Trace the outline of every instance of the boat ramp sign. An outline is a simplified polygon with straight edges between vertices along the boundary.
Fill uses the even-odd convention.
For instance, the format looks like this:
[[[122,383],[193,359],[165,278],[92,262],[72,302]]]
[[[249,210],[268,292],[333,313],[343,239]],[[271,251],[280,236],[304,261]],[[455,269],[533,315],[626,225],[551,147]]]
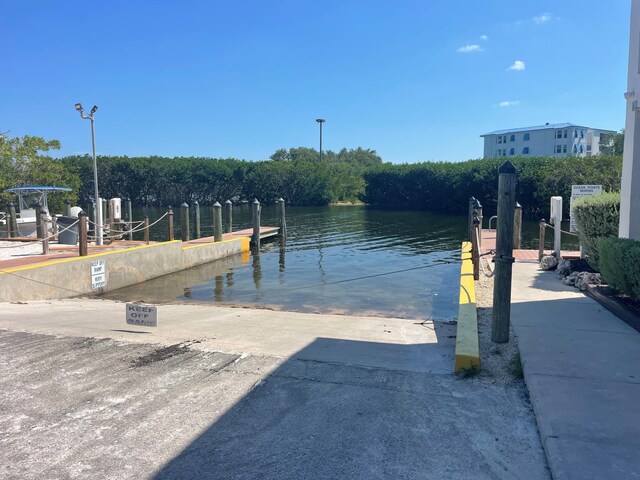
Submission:
[[[577,224],[575,216],[573,212],[573,204],[574,200],[581,197],[588,196],[600,195],[602,192],[602,185],[572,185],[572,191],[570,201],[570,233],[577,233]]]
[[[91,262],[91,289],[95,290],[103,288],[106,286],[106,260],[97,260]]]
[[[153,327],[157,327],[157,307],[150,305],[127,303],[126,306],[126,323],[130,325]]]

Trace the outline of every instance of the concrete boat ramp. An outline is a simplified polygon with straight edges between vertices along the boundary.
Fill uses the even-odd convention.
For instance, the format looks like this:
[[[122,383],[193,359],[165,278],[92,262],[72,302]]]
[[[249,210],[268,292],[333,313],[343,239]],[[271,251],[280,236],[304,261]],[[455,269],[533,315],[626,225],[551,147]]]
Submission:
[[[368,479],[514,479],[549,478],[533,415],[521,390],[476,378],[464,380],[452,374],[455,327],[447,324],[403,319],[317,315],[249,309],[183,305],[160,305],[157,328],[139,328],[125,324],[125,304],[104,300],[74,299],[6,304],[0,307],[0,460],[0,478],[71,478]]]

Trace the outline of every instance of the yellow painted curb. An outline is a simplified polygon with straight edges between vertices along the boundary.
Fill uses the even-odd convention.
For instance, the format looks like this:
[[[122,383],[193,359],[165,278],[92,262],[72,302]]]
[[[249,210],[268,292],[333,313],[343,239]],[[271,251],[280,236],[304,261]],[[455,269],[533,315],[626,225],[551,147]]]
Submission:
[[[465,369],[480,368],[480,360],[478,334],[476,302],[473,274],[473,266],[470,242],[462,242],[462,259],[460,283],[459,304],[456,339],[454,371],[457,372]]]

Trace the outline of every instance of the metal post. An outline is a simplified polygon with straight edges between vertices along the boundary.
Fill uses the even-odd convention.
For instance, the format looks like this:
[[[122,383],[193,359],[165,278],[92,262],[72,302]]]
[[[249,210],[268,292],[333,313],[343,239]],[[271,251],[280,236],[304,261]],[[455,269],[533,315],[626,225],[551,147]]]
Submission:
[[[39,238],[42,238],[42,246],[44,255],[48,255],[49,253],[48,223],[46,211],[40,210],[40,233]]]
[[[95,223],[97,214],[96,207],[96,203],[92,198],[89,203],[88,209],[88,219],[90,223],[90,225],[88,228],[88,234],[90,230],[92,234],[94,237],[95,235],[95,227],[91,226],[91,222]]]
[[[71,216],[71,203],[69,200],[65,200],[64,203],[64,215],[68,217]]]
[[[92,151],[94,175],[94,193],[96,200],[99,199],[98,184],[97,161],[96,153],[95,134],[94,122],[93,113],[90,116],[91,125],[92,145]],[[103,224],[103,212],[106,210],[103,205],[102,209],[98,208],[96,219],[96,245],[103,245],[103,238],[102,234]]]
[[[544,255],[545,233],[546,226],[546,222],[544,218],[540,220],[539,227],[539,253],[538,257],[540,261]]]
[[[125,200],[126,206],[128,225],[128,229],[126,230],[129,230],[128,236],[128,240],[132,241],[133,239],[133,231],[132,233],[133,225],[132,204],[131,200],[128,196]]]
[[[88,225],[86,213],[80,212],[78,216],[78,221],[79,223],[78,227],[79,237],[79,256],[86,256],[88,253],[88,237],[87,239],[88,231]]]
[[[180,218],[181,230],[181,239],[183,242],[187,242],[190,240],[189,221],[189,206],[185,201],[180,207],[181,214]]]
[[[15,205],[12,201],[8,205],[8,212],[10,216],[7,220],[8,232],[9,237],[18,237],[19,233],[17,225],[17,217]]]
[[[171,205],[170,207],[169,205],[167,214],[168,234],[168,240],[173,242],[174,238],[174,215]]]
[[[514,219],[513,242],[513,249],[521,249],[522,221],[522,208],[520,204],[516,202],[514,212]]]
[[[326,120],[320,118],[315,120],[319,123],[320,129],[320,144],[319,149],[320,159],[320,163],[322,163],[322,150],[323,152],[322,143],[322,130],[323,124],[325,121]]]
[[[279,198],[277,202],[278,202],[279,212],[279,222],[280,236],[283,241],[286,241],[287,233],[286,221],[285,212],[285,201],[283,198]]]
[[[252,240],[255,247],[258,248],[260,247],[260,213],[261,207],[260,202],[255,198],[252,207],[252,215],[253,233]]]
[[[515,202],[516,168],[511,162],[507,161],[499,169],[497,209],[496,244],[495,271],[492,319],[492,341],[496,343],[505,343],[509,341],[510,308],[513,259],[513,229]]]
[[[144,220],[144,228],[143,233],[144,237],[143,238],[144,242],[148,245],[150,243],[149,240],[149,219],[148,215],[145,215]]]
[[[193,203],[195,226],[195,238],[197,239],[201,237],[201,223],[199,201],[194,201]]]
[[[475,205],[476,200],[473,196],[469,198],[468,207],[468,240],[471,241],[472,237],[473,212]]]
[[[472,230],[472,252],[473,272],[474,280],[479,280],[480,254],[481,254],[478,241],[479,239],[479,220],[476,216],[473,221]]]
[[[232,210],[233,206],[232,201],[228,199],[225,203],[226,217],[226,233],[232,233]]]
[[[215,202],[213,206],[213,222],[214,242],[218,242],[222,241],[223,230],[222,227],[222,207],[219,202]]]

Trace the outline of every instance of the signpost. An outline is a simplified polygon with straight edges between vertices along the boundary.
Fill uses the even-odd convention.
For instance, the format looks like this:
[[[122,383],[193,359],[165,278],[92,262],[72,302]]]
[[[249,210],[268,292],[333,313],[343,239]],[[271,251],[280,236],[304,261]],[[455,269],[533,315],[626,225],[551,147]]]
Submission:
[[[153,327],[157,327],[157,306],[130,303],[126,303],[126,323],[130,325]]]
[[[91,262],[91,289],[95,290],[103,288],[106,286],[106,260],[97,260]]]
[[[570,233],[577,233],[577,225],[575,216],[573,210],[573,204],[574,200],[581,197],[588,196],[600,195],[602,192],[602,185],[572,185],[572,191],[570,201]]]

